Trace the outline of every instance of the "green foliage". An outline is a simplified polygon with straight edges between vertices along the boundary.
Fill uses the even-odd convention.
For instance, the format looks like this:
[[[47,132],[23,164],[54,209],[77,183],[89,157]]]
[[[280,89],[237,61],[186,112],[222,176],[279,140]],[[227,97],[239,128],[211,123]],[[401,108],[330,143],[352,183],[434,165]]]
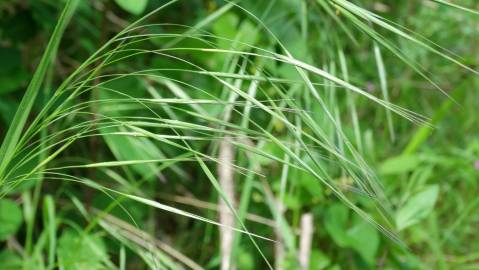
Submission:
[[[115,0],[115,1],[121,8],[130,13],[135,15],[139,15],[143,13],[147,6],[148,2],[148,0]]]
[[[402,155],[400,156],[391,158],[383,162],[380,167],[379,170],[380,173],[385,175],[392,174],[399,174],[409,172],[415,169],[419,166],[421,161],[421,157],[417,155]]]
[[[107,257],[105,245],[99,237],[93,235],[89,235],[78,233],[72,230],[65,230],[59,238],[58,249],[59,264],[61,268],[74,270],[87,269],[97,270],[108,269],[102,263]]]
[[[19,105],[11,124],[10,125],[0,148],[0,183],[4,182],[4,170],[9,161],[12,159],[14,152],[14,148],[17,144],[19,140],[26,121],[46,74],[48,66],[56,54],[62,34],[75,10],[78,0],[69,0],[66,5],[55,28],[45,51],[29,85]]]
[[[335,242],[337,244],[342,247],[351,248],[360,254],[368,264],[373,265],[377,254],[380,239],[378,231],[372,226],[366,222],[361,218],[357,216],[353,216],[351,224],[348,224],[350,220],[349,216],[350,216],[348,208],[341,204],[335,203],[327,209],[326,215],[325,228],[331,236]]]
[[[22,267],[23,263],[22,259],[20,256],[9,250],[3,250],[0,254],[0,265],[1,269],[10,270],[20,269]]]
[[[418,222],[428,216],[433,210],[438,197],[439,189],[438,185],[433,185],[423,188],[425,189],[415,194],[408,198],[405,204],[398,210],[396,218],[396,225],[398,228],[398,230],[402,230]]]
[[[12,0],[0,2],[0,139],[0,269],[224,269],[227,262],[239,269],[476,269],[479,256],[469,251],[479,249],[477,230],[479,158],[477,86],[477,2],[470,0],[459,3],[437,0],[412,4],[407,1],[289,0],[257,1],[180,1],[117,0],[99,1]]]
[[[19,228],[22,223],[23,218],[22,216],[22,212],[18,205],[13,201],[6,199],[0,199],[0,222],[2,225],[0,229],[0,241],[2,241],[13,235],[17,232]]]

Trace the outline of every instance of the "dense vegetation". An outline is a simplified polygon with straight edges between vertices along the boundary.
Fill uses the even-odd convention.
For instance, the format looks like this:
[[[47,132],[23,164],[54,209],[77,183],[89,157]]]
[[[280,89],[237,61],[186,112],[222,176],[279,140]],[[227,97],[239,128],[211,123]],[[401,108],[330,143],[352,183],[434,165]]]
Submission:
[[[478,115],[479,7],[478,1],[418,0],[413,1],[311,0],[230,1],[216,0],[91,0],[3,0],[0,9],[0,269],[330,269],[479,269],[479,119]]]

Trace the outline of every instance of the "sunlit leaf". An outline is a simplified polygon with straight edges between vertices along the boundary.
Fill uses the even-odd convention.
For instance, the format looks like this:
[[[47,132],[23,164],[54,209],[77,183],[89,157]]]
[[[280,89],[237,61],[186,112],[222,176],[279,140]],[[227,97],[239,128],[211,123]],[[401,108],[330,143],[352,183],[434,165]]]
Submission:
[[[379,169],[380,173],[384,175],[394,174],[398,174],[408,172],[414,169],[420,164],[421,160],[419,156],[413,155],[402,155],[400,156],[399,156],[388,159],[382,163]]]
[[[396,225],[398,230],[402,230],[410,226],[415,224],[421,220],[429,215],[433,209],[438,197],[439,189],[438,185],[431,185],[409,198],[405,204],[401,207],[397,213],[396,218]]]
[[[143,13],[147,6],[148,2],[148,0],[115,0],[116,3],[122,8],[126,11],[130,13],[135,15],[139,15]]]
[[[105,246],[101,238],[91,235],[81,234],[71,230],[64,231],[59,239],[58,256],[60,267],[64,269],[77,270],[88,269],[95,270],[106,269],[101,262],[107,258],[107,255]]]
[[[379,245],[380,240],[379,235],[379,231],[370,224],[358,217],[353,227],[349,229],[347,233],[349,238],[349,246],[359,253],[364,259],[367,262],[371,265],[374,263]]]
[[[5,270],[13,270],[22,269],[23,262],[21,257],[13,252],[9,250],[4,250],[0,252],[0,269]]]
[[[22,212],[19,206],[13,201],[6,199],[2,199],[0,202],[0,241],[4,240],[17,232],[22,222]]]

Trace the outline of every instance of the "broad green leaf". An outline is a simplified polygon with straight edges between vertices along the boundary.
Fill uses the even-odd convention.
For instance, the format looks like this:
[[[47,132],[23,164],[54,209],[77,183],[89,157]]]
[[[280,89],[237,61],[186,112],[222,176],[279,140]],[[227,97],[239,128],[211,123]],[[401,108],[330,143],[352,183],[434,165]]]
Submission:
[[[138,15],[142,14],[145,10],[147,6],[148,2],[148,0],[115,0],[115,1],[121,8],[130,13],[136,15]]]
[[[319,270],[326,269],[331,263],[331,258],[330,258],[324,253],[317,249],[314,249],[311,251],[310,264],[309,270]]]
[[[348,216],[349,209],[345,206],[339,203],[335,203],[326,210],[325,228],[336,244],[342,247],[346,247],[349,243],[348,235],[347,237],[346,233]]]
[[[295,210],[299,210],[301,207],[301,203],[300,198],[297,197],[299,196],[294,196],[289,194],[285,194],[284,198],[284,202],[285,206],[289,209]]]
[[[253,256],[251,253],[251,251],[243,248],[241,248],[238,253],[239,253],[237,259],[238,269],[244,269],[246,270],[251,269],[255,269],[255,261]]]
[[[0,269],[5,270],[46,270],[43,264],[42,258],[40,253],[35,253],[32,257],[24,258],[9,250],[6,250],[0,253]]]
[[[6,239],[17,232],[22,222],[22,212],[19,206],[13,201],[6,199],[2,199],[0,202],[0,242]]]
[[[253,45],[257,42],[258,38],[258,32],[255,25],[251,22],[248,20],[244,20],[241,24],[237,33],[236,39],[241,42],[246,44]],[[247,50],[250,48],[249,47],[245,45],[239,44],[237,47],[238,50]]]
[[[368,264],[372,265],[375,259],[380,240],[378,231],[371,225],[358,216],[353,216],[352,222],[349,221],[350,217],[348,208],[340,203],[335,203],[326,210],[326,219],[325,226],[326,230],[337,245],[341,247],[349,247],[356,251]],[[347,223],[353,223],[350,225]]]
[[[5,250],[1,252],[0,253],[0,269],[5,270],[13,270],[22,269],[23,262],[21,257],[15,253],[9,250]]]
[[[118,135],[107,135],[106,132],[116,132],[121,131],[116,128],[108,128],[101,131],[105,132],[103,136],[104,139],[117,160],[121,161],[136,160],[149,160],[161,158],[164,158],[164,154],[160,151],[156,145],[146,138]],[[158,166],[154,163],[147,163],[143,164],[137,164],[131,165],[134,171],[138,173],[147,179],[150,179],[158,174]]]
[[[278,145],[271,142],[269,142],[265,144],[261,150],[266,153],[274,157],[280,158],[280,157],[284,156],[284,152]],[[271,157],[259,155],[256,156],[256,157],[258,161],[261,165],[268,165],[274,162]]]
[[[101,262],[107,259],[107,255],[105,246],[101,238],[92,235],[80,234],[72,230],[66,230],[59,239],[58,254],[59,265],[61,269],[78,270],[88,269],[93,270],[107,269]]]
[[[379,172],[384,175],[397,174],[408,172],[414,169],[420,164],[421,160],[419,156],[415,155],[402,155],[400,156],[394,157],[386,160],[380,165]]]
[[[297,174],[295,175],[297,180],[298,178],[298,183],[304,188],[305,192],[309,193],[311,196],[319,199],[323,197],[323,191],[324,189],[320,181],[319,181],[313,176],[307,172],[296,170]]]
[[[323,197],[323,187],[319,181],[312,176],[308,174],[306,177],[305,173],[306,175],[305,171],[303,174],[303,178],[300,179],[300,184],[304,187],[306,192],[308,192],[311,196],[319,199]]]
[[[401,207],[397,213],[396,218],[396,225],[398,230],[402,230],[418,222],[429,215],[433,209],[438,196],[439,191],[439,187],[436,185],[431,185],[418,193],[409,198],[405,204]]]
[[[233,39],[237,33],[239,20],[238,16],[235,14],[230,12],[225,14],[216,20],[212,26],[213,30],[214,33],[220,37],[223,38]],[[219,40],[219,45],[224,44],[221,42],[226,42],[226,46],[224,47],[228,48],[227,44],[230,42],[226,41]]]
[[[373,265],[376,257],[377,251],[379,246],[380,238],[378,231],[370,224],[363,220],[358,216],[355,221],[355,225],[348,230],[347,234],[349,238],[349,246],[359,253],[368,264]]]

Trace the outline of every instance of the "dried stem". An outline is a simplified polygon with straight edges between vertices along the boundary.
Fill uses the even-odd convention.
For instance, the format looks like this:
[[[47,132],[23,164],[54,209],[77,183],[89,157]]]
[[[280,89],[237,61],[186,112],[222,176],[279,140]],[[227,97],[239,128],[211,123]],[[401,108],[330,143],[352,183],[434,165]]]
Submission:
[[[314,229],[313,221],[313,217],[312,213],[306,213],[301,216],[301,232],[300,237],[299,260],[301,269],[305,270],[309,269],[310,254],[311,252],[312,240]]]
[[[219,181],[221,187],[225,195],[234,207],[235,203],[234,202],[235,188],[233,180],[234,172],[233,163],[232,165],[234,154],[233,147],[231,142],[232,138],[227,136],[220,142],[219,153],[219,163],[218,167]],[[235,226],[234,216],[229,210],[226,204],[221,197],[219,200],[219,205],[220,209],[219,218],[220,223],[229,227],[220,227],[221,255],[221,269],[225,270],[236,269],[231,260],[232,249],[233,247],[234,233],[231,228]]]

